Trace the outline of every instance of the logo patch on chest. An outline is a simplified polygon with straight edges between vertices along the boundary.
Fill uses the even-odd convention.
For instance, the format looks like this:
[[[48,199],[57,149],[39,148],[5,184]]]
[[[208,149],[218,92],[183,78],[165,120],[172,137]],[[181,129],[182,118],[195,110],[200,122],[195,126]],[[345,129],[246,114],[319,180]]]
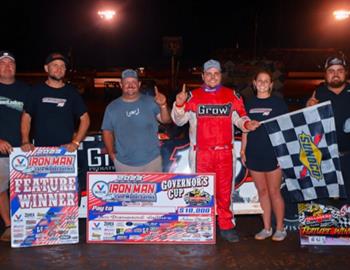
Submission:
[[[42,99],[42,103],[46,103],[57,104],[57,107],[64,107],[65,104],[67,100],[66,99],[58,98],[45,97],[43,98]]]
[[[140,114],[140,110],[138,107],[137,109],[128,111],[126,111],[126,115],[128,118],[134,116],[136,116]]]
[[[270,108],[253,108],[255,109],[251,109],[250,108],[249,113],[254,114],[261,114],[265,116],[267,116],[271,113],[272,109]]]
[[[228,103],[230,104],[207,105],[199,105],[197,110],[197,114],[200,116],[229,116],[231,111],[232,104]]]
[[[8,98],[0,96],[0,106],[2,105],[9,108],[14,109],[18,111],[23,111],[23,102],[15,100],[12,100]]]

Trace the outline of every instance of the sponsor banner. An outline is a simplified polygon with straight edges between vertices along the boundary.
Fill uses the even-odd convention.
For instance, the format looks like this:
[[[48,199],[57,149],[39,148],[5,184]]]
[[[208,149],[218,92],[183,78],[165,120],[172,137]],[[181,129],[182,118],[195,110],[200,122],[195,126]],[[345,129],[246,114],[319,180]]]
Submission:
[[[298,208],[299,220],[300,224],[299,228],[301,245],[350,245],[350,205],[344,205],[339,208],[332,206],[313,203],[299,203]]]
[[[20,148],[14,148],[9,160],[10,164],[10,194],[11,220],[12,224],[11,229],[12,236],[11,243],[11,247],[25,247],[64,244],[78,243],[79,239],[78,228],[78,194],[77,171],[77,152],[69,153],[64,148],[48,147],[37,147],[34,151],[28,152],[22,152]]]
[[[215,186],[213,174],[187,174],[143,173],[124,173],[90,172],[88,176],[88,192],[87,243],[132,243],[136,244],[147,243],[190,244],[215,244],[215,217],[214,194]]]
[[[248,170],[241,164],[240,153],[241,142],[240,137],[235,137],[234,147],[236,159],[236,163],[235,188],[233,193],[232,206],[234,214],[258,214],[262,213],[256,188],[252,180],[248,175]],[[113,162],[109,159],[103,143],[101,135],[95,135],[86,138],[79,149],[79,169],[80,189],[85,191],[86,175],[87,172],[110,172],[115,171]],[[161,152],[163,163],[163,172],[176,173],[191,173],[189,165],[189,145],[188,140],[178,139],[174,139],[170,140],[161,141]],[[85,194],[81,198],[80,202],[79,217],[84,218],[86,217],[87,200]]]
[[[234,150],[236,159],[235,168],[235,180],[234,191],[232,194],[232,209],[235,214],[258,214],[262,213],[256,188],[254,183],[250,177],[248,177],[248,171],[243,165],[241,161],[240,156],[241,142],[239,137],[235,139],[234,146]],[[172,153],[168,159],[171,163],[168,169],[170,173],[188,173],[191,171],[189,165],[189,144],[174,147]],[[164,160],[164,154],[163,156],[163,162]]]

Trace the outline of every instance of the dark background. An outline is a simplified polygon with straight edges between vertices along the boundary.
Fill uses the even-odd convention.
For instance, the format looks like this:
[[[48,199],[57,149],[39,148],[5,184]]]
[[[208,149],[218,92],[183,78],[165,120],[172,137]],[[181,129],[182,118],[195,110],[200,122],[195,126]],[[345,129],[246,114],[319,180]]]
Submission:
[[[350,38],[350,19],[340,22],[333,20],[332,11],[339,7],[350,8],[350,1],[305,0],[267,1],[241,1],[219,0],[212,1],[178,0],[125,0],[105,1],[83,0],[38,0],[34,1],[12,0],[1,2],[0,31],[0,49],[7,49],[15,53],[19,70],[40,70],[47,54],[52,51],[60,51],[71,56],[77,68],[105,69],[114,66],[149,66],[160,67],[169,61],[163,54],[162,41],[163,36],[181,36],[183,40],[183,62],[192,65],[200,64],[220,48],[239,48],[253,51],[255,35],[257,56],[263,56],[265,51],[272,48],[324,48],[335,47],[347,49]],[[96,13],[98,9],[104,2],[115,7],[118,14],[113,24],[107,24],[99,19]]]

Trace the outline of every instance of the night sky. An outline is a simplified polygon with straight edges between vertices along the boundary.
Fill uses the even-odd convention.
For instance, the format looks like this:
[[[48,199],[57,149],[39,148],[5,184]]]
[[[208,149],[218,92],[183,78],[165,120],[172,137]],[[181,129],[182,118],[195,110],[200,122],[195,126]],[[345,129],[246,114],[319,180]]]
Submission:
[[[257,25],[257,50],[260,55],[269,48],[312,48],[347,47],[350,39],[350,21],[335,22],[331,12],[338,7],[350,7],[350,1],[305,0],[265,1],[241,1],[219,0],[212,1],[188,0],[127,0],[103,1],[115,6],[118,14],[114,24],[106,24],[100,20],[96,13],[102,1],[86,0],[38,0],[32,1],[13,0],[2,1],[0,21],[1,25],[1,36],[0,49],[7,49],[16,53],[18,70],[40,70],[47,54],[52,51],[60,51],[66,54],[71,53],[76,68],[92,68],[102,70],[112,66],[162,66],[170,60],[163,55],[162,40],[163,36],[181,36],[183,40],[183,49],[182,62],[191,65],[199,64],[213,55],[219,48],[238,48],[253,50],[255,27]]]

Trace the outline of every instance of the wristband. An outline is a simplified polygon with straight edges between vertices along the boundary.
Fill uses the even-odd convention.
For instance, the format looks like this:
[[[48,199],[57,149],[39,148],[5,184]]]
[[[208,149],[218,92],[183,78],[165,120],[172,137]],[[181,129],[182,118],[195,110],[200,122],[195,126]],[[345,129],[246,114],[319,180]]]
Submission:
[[[70,143],[72,143],[78,147],[80,146],[80,143],[77,141],[73,141]]]

